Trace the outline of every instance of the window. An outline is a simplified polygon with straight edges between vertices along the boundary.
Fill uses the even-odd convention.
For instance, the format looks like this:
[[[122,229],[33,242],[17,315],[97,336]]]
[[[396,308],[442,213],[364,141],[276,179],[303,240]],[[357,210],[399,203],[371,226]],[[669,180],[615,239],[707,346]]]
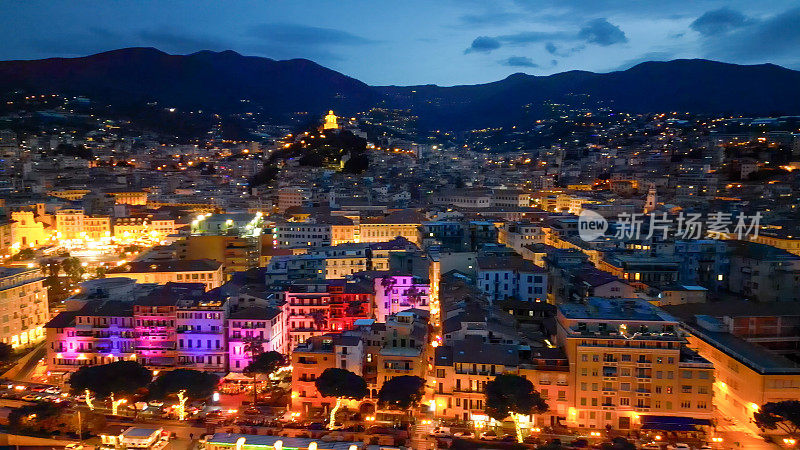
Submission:
[[[687,409],[691,408],[691,402],[689,401],[682,401],[681,404],[681,408]]]
[[[629,406],[630,404],[630,399],[627,397],[620,397],[619,401],[620,405],[625,406]]]

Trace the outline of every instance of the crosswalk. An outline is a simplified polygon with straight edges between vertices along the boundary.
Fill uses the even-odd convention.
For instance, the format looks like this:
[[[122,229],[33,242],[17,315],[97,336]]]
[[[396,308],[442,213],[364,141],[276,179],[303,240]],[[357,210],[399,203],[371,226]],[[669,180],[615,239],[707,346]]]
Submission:
[[[411,448],[418,450],[436,449],[436,440],[429,436],[433,429],[433,424],[427,424],[417,423],[409,429],[410,434]]]

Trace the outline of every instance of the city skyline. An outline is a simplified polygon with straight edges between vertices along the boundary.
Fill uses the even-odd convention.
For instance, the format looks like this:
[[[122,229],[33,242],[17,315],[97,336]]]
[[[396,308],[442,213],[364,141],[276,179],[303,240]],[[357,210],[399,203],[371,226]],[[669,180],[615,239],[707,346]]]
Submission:
[[[442,2],[434,5],[409,2],[367,8],[357,3],[330,5],[318,2],[241,2],[221,4],[175,2],[105,3],[27,2],[8,9],[0,20],[7,44],[0,53],[3,60],[82,56],[125,47],[146,46],[181,55],[203,50],[233,50],[241,54],[279,59],[307,58],[373,85],[470,84],[494,81],[516,72],[544,75],[573,70],[604,72],[625,69],[643,61],[699,58],[746,64],[772,63],[795,69],[800,68],[800,55],[793,51],[800,42],[800,33],[793,24],[800,20],[800,10],[789,1],[777,0],[759,3],[709,1],[695,2],[593,2]]]

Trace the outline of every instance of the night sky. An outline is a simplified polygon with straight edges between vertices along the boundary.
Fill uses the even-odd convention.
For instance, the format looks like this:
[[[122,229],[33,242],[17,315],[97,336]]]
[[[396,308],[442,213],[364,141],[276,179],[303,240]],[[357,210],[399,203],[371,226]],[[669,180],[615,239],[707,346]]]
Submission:
[[[515,72],[543,75],[575,69],[602,72],[624,69],[642,61],[684,58],[703,58],[749,64],[769,62],[800,70],[800,2],[796,0],[725,1],[719,0],[400,0],[391,1],[305,0],[258,1],[212,0],[116,1],[0,0],[0,59],[34,59],[57,56],[80,56],[123,47],[150,46],[178,55],[203,50],[234,50],[240,53],[278,59],[307,58],[371,84],[468,84],[495,81]]]

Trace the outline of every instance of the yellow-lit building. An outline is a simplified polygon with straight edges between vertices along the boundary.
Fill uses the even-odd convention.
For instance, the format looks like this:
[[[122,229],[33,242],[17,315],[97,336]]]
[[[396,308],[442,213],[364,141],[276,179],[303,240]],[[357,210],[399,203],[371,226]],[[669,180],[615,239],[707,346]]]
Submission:
[[[103,238],[109,238],[111,235],[111,218],[108,216],[84,216],[84,231],[86,238],[97,241]]]
[[[24,248],[34,248],[45,244],[50,238],[50,232],[49,228],[45,228],[45,223],[37,221],[33,211],[16,211],[11,213],[12,225],[13,244],[20,250]]]
[[[150,215],[143,216],[123,217],[115,219],[113,227],[113,234],[116,239],[133,239],[147,235],[150,237],[161,238],[174,234],[176,232],[176,228],[174,219],[155,219]]]
[[[140,205],[146,205],[147,203],[148,193],[144,191],[119,191],[117,192],[109,192],[108,195],[112,196],[115,200],[115,204]]]
[[[760,231],[757,237],[750,236],[749,239],[754,242],[764,244],[781,249],[796,255],[800,255],[800,235],[796,235],[775,231]]]
[[[788,400],[800,400],[800,366],[784,357],[772,352],[757,344],[749,342],[728,332],[723,324],[716,319],[708,316],[699,315],[689,323],[683,325],[689,333],[689,345],[715,366],[714,403],[721,417],[727,417],[754,433],[761,433],[753,421],[753,415],[764,403]]]
[[[56,212],[55,219],[56,231],[58,234],[58,238],[63,240],[80,239],[84,237],[84,223],[85,215],[83,210],[79,209],[62,209]]]
[[[571,303],[559,305],[557,320],[558,342],[564,349],[570,364],[569,384],[574,387],[567,422],[567,426],[602,429],[609,425],[616,429],[660,429],[673,421],[689,425],[708,426],[713,415],[713,399],[714,367],[710,362],[688,348],[678,326],[677,320],[662,310],[641,299],[611,299],[592,297],[585,304]]]
[[[555,425],[566,419],[572,395],[569,383],[569,364],[562,350],[555,348],[538,348],[532,349],[514,344],[508,344],[484,342],[482,336],[468,336],[463,340],[455,341],[444,346],[436,348],[434,368],[435,374],[434,395],[436,417],[469,422],[479,428],[487,426],[491,421],[485,411],[485,389],[487,384],[500,374],[516,374],[524,377],[533,383],[534,387],[547,402],[550,410],[539,417],[527,417],[524,422],[533,426]]]
[[[337,117],[331,109],[325,117],[325,121],[323,126],[323,130],[335,130],[339,128],[338,123]]]
[[[139,261],[129,262],[109,270],[105,276],[110,277],[121,277],[134,279],[139,283],[150,283],[165,284],[169,282],[186,283],[204,283],[207,291],[220,286],[223,282],[223,266],[219,262],[207,259],[199,260],[178,260],[163,262],[149,262]]]
[[[75,201],[80,200],[86,195],[90,193],[91,191],[87,189],[65,189],[61,190],[56,190],[48,191],[47,194],[51,196],[71,201]]]
[[[39,269],[31,269],[0,267],[0,340],[15,347],[28,345],[41,341],[45,336],[43,327],[49,319],[48,299],[47,291],[43,286],[43,278]]]
[[[417,245],[421,242],[418,229],[425,220],[424,215],[415,210],[401,210],[390,214],[384,217],[376,217],[363,219],[359,226],[358,232],[359,242],[384,242],[392,240],[397,237],[402,237]]]

